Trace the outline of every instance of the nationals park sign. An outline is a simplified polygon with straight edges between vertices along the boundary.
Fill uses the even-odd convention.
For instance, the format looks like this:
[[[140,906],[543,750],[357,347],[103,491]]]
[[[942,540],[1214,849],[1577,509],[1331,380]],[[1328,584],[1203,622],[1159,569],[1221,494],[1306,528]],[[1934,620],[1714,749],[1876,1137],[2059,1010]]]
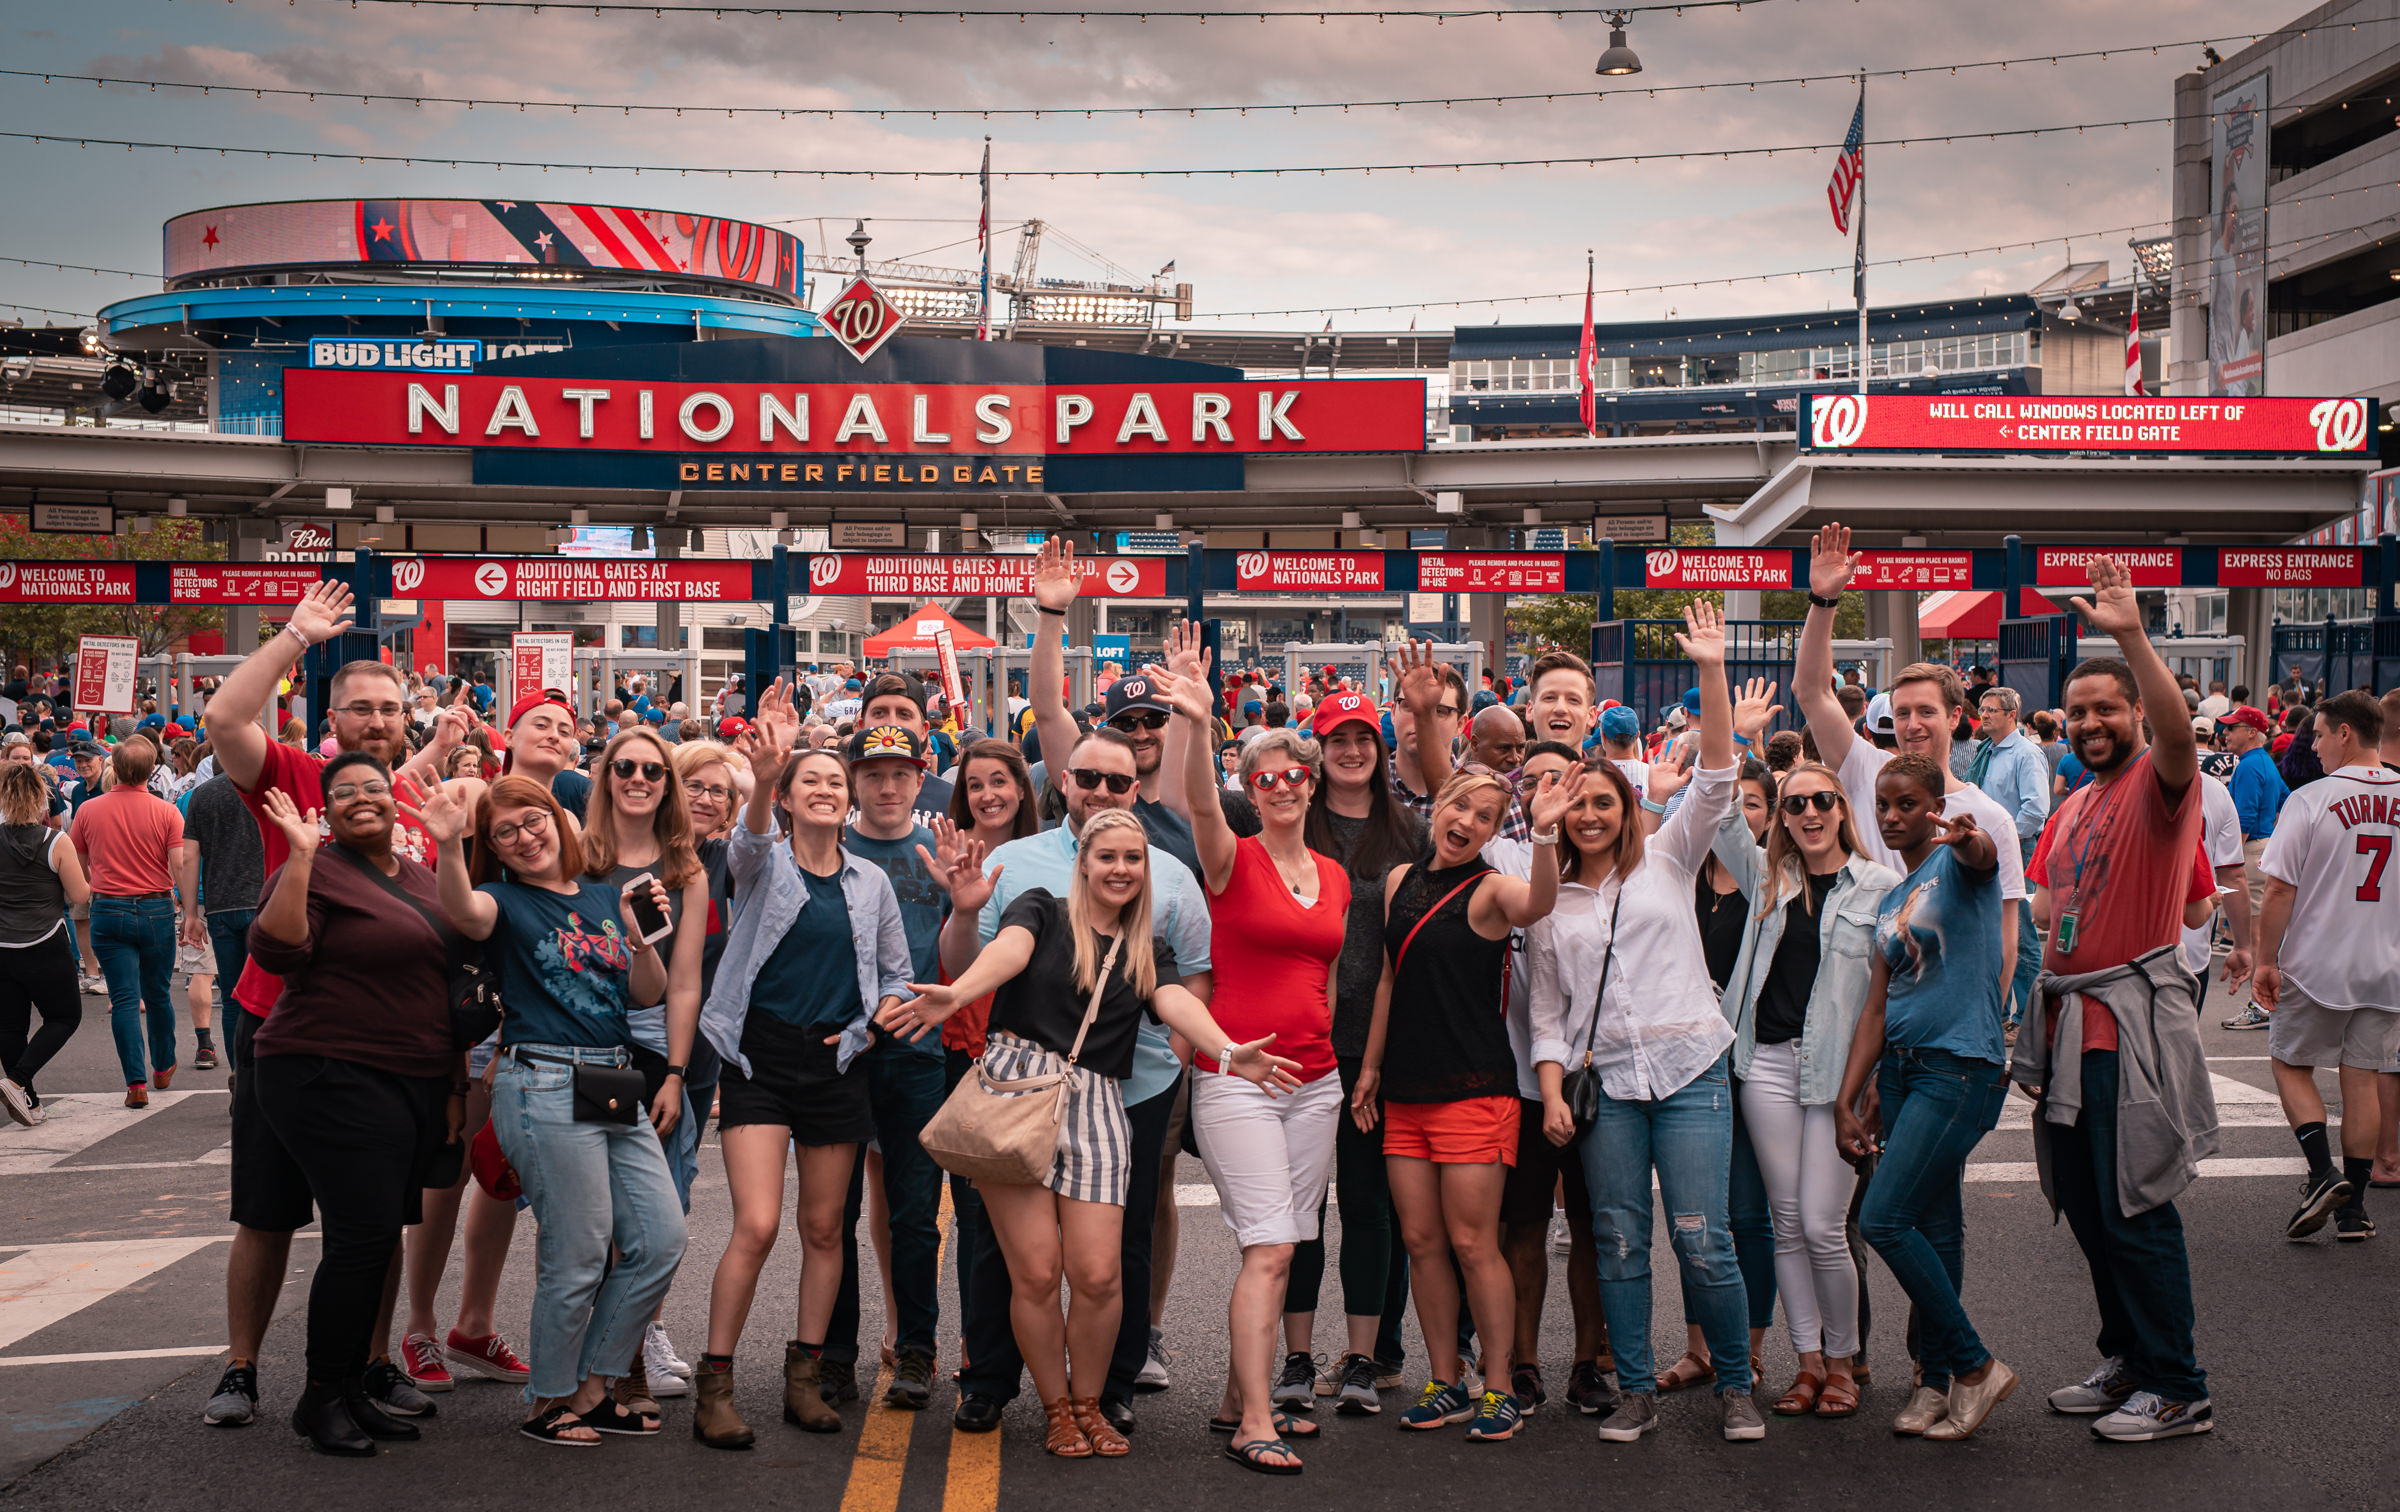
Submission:
[[[1422,379],[1249,381],[1237,369],[1132,354],[931,338],[892,337],[862,361],[828,338],[763,338],[573,350],[485,364],[471,375],[291,368],[284,373],[284,438],[297,443],[473,448],[476,482],[543,486],[818,492],[1061,492],[1240,489],[1247,454],[1420,452],[1425,444]]]

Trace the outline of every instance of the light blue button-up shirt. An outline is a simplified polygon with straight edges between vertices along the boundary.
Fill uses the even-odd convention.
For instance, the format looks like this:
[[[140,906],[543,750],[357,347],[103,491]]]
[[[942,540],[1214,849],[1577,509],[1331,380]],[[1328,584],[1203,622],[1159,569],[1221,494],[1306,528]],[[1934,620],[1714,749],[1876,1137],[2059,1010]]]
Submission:
[[[1016,896],[1039,887],[1064,900],[1071,886],[1078,847],[1077,837],[1066,824],[1001,845],[988,856],[987,871],[1004,867],[978,921],[980,940],[988,945],[996,935],[1002,915]],[[1211,969],[1211,921],[1206,902],[1187,866],[1154,843],[1148,851],[1153,929],[1172,948],[1179,974],[1186,976]],[[1167,1029],[1144,1016],[1139,1030],[1132,1071],[1122,1085],[1123,1102],[1130,1108],[1171,1088],[1182,1069],[1170,1046]]]
[[[2052,774],[2046,754],[2019,728],[1994,746],[1979,788],[2009,813],[2027,855],[2044,828],[2050,811],[2050,787]],[[1980,744],[1970,749],[1974,755],[1981,755]]]

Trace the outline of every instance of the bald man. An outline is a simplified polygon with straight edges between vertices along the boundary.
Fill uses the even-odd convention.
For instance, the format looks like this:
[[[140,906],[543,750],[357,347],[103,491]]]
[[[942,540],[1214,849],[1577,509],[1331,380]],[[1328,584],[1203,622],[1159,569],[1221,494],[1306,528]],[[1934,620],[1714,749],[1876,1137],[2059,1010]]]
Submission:
[[[1516,713],[1504,705],[1492,705],[1475,714],[1470,727],[1470,745],[1473,759],[1499,773],[1511,773],[1522,763],[1527,740],[1525,727]]]

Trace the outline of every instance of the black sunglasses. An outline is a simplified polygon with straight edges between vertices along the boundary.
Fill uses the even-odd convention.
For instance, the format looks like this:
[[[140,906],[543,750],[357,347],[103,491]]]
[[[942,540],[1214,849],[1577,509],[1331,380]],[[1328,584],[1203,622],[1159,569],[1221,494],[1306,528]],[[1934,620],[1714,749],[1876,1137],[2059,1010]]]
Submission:
[[[1104,773],[1094,769],[1072,768],[1070,774],[1081,788],[1086,791],[1097,789],[1104,783],[1112,794],[1121,795],[1129,791],[1136,779],[1132,774]]]
[[[1166,712],[1154,710],[1135,710],[1122,713],[1108,721],[1111,726],[1121,731],[1130,732],[1135,729],[1155,731],[1167,725],[1171,716]]]
[[[661,779],[666,769],[663,764],[655,762],[639,762],[626,758],[618,758],[610,761],[610,769],[618,779],[631,779],[638,771],[645,780],[655,782]]]
[[[1829,790],[1820,790],[1812,793],[1788,795],[1782,798],[1781,807],[1785,813],[1796,816],[1805,813],[1811,805],[1820,813],[1832,812],[1840,801],[1839,795]]]

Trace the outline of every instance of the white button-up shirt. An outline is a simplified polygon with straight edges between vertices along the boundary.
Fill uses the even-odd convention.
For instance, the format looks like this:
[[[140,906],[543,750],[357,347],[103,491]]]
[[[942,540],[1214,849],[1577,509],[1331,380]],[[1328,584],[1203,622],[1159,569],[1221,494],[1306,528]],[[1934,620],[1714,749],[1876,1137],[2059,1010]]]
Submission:
[[[1738,767],[1696,770],[1683,802],[1645,842],[1642,862],[1627,876],[1612,876],[1597,887],[1579,883],[1562,884],[1554,911],[1527,932],[1534,1061],[1581,1067],[1587,1038],[1607,1096],[1618,1101],[1660,1101],[1687,1085],[1722,1057],[1735,1038],[1706,967],[1694,903],[1695,878],[1734,799]],[[1592,999],[1610,946],[1614,912],[1614,954],[1595,1030]]]

